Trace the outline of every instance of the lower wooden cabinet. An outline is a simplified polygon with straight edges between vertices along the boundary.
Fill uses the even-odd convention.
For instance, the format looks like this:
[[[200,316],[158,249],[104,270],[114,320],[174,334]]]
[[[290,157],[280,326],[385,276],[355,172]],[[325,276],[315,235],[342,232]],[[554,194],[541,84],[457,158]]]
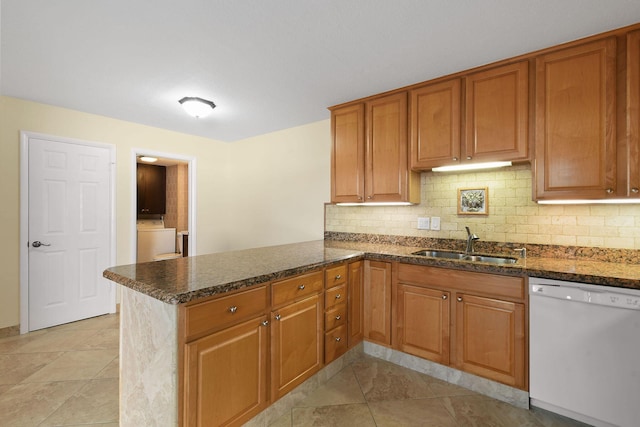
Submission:
[[[397,345],[399,350],[439,363],[447,365],[450,361],[450,292],[425,288],[411,285],[399,284],[397,288],[397,312],[396,319]]]
[[[525,304],[466,294],[458,293],[456,297],[456,358],[454,366],[458,369],[516,387],[522,388],[525,383]]]
[[[184,375],[185,379],[183,425],[190,426],[216,426],[239,425],[253,417],[267,406],[269,401],[267,390],[268,371],[267,358],[269,350],[267,320],[265,315],[209,335],[186,344],[184,355]]]
[[[348,264],[348,347],[350,348],[356,345],[362,341],[364,336],[364,315],[365,311],[364,300],[364,261],[357,261]]]
[[[323,322],[324,318],[323,311],[322,294],[317,294],[302,300],[285,306],[271,312],[271,338],[272,342],[271,365],[271,400],[275,401],[320,369],[323,364]]]
[[[370,261],[365,261],[364,296],[364,305],[366,308],[364,319],[364,335],[365,339],[385,345],[391,345],[391,296],[392,292],[391,273],[391,268],[392,264],[390,262]]]
[[[523,278],[405,264],[399,264],[395,292],[396,298],[394,347],[401,351],[512,386],[521,389],[527,389],[526,340],[526,290]]]

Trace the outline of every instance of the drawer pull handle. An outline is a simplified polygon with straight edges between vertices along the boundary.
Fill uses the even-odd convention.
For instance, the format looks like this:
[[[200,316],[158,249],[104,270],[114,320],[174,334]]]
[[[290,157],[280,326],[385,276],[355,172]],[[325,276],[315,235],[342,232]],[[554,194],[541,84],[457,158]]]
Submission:
[[[341,337],[336,337],[335,340],[336,342],[340,342],[341,341]]]
[[[335,276],[335,280],[339,280],[343,277],[339,274]]]
[[[464,301],[463,300],[463,298],[461,297],[457,297],[457,301],[460,302]]]
[[[269,325],[269,321],[267,320],[265,320],[261,322],[262,327],[263,326],[267,326]]]
[[[443,296],[442,294],[442,299],[445,300],[447,300],[448,297],[445,293]]]
[[[341,299],[341,294],[337,294],[335,297],[335,299]]]
[[[299,290],[303,290],[305,289],[305,285],[303,284],[299,285],[298,288]]]
[[[613,188],[608,188],[604,191],[608,194],[612,194],[614,192]]]
[[[236,306],[230,306],[228,310],[231,314],[235,314],[237,311],[238,307]]]
[[[335,318],[336,320],[340,320],[341,319],[341,315],[336,315]]]
[[[281,315],[280,314],[276,314],[274,318],[279,321],[281,319]]]

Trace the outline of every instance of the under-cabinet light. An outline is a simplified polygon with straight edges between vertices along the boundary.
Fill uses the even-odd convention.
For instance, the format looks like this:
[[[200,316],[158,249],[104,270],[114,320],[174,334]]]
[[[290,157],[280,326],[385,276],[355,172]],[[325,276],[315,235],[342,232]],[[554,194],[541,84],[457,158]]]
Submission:
[[[559,205],[568,204],[640,204],[640,199],[600,199],[594,200],[581,199],[577,200],[540,200],[536,202],[539,204]]]
[[[463,171],[478,170],[483,169],[498,168],[503,167],[512,166],[512,162],[508,161],[503,162],[494,162],[476,163],[455,165],[445,166],[432,168],[432,172],[444,172]]]
[[[348,203],[336,203],[337,206],[406,206],[413,205],[413,203],[409,202],[372,202],[354,203],[350,202]]]

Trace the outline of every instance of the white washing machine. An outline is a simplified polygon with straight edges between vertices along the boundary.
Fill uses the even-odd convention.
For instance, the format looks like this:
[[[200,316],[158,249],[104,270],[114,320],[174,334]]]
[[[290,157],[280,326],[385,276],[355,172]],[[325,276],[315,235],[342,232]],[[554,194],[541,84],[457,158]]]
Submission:
[[[137,263],[146,262],[162,259],[178,258],[182,255],[176,252],[176,228],[164,228],[164,222],[161,220],[139,220],[137,223]]]

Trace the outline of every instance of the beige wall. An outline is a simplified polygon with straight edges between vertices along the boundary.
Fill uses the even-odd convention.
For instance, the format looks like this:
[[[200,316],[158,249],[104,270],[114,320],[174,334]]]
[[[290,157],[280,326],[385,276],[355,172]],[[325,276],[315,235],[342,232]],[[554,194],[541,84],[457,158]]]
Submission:
[[[19,321],[19,159],[20,145],[19,134],[21,130],[116,145],[116,243],[117,251],[116,264],[128,264],[133,260],[132,235],[132,183],[136,173],[131,170],[132,147],[196,157],[197,213],[197,254],[323,238],[323,205],[329,198],[329,120],[230,144],[52,106],[0,96],[0,201],[0,222],[3,226],[4,241],[0,248],[0,328],[17,325]]]
[[[441,174],[426,172],[421,175],[421,205],[405,207],[356,207],[326,206],[326,230],[330,231],[460,239],[466,236],[465,226],[469,226],[473,232],[486,241],[566,245],[634,249],[640,249],[640,205],[538,205],[531,200],[531,166],[523,165],[498,170],[460,174]],[[489,187],[489,212],[488,216],[457,215],[457,189],[462,188],[478,188]],[[426,231],[417,229],[418,216],[441,217],[441,231]]]

